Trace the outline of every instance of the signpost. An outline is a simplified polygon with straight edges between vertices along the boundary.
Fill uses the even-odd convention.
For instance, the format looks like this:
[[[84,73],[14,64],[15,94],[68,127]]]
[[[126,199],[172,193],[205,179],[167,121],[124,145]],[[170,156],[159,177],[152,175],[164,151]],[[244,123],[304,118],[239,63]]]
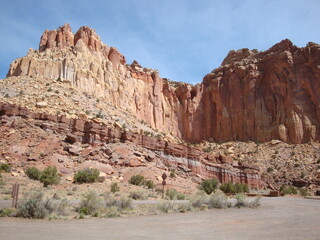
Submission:
[[[165,190],[166,181],[165,181],[167,177],[166,173],[163,173],[162,176],[163,182],[162,180],[163,189],[163,193],[162,198],[164,198],[164,192],[165,194],[164,188]]]

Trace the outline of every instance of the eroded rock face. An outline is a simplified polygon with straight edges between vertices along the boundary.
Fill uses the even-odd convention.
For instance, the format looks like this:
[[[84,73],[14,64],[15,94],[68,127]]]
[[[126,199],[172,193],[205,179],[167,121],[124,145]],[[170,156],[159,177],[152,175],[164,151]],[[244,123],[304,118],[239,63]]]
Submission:
[[[200,175],[203,178],[217,178],[223,183],[228,182],[241,183],[245,183],[254,188],[262,188],[262,183],[260,178],[258,166],[249,164],[240,166],[235,164],[232,158],[221,155],[217,156],[210,153],[205,153],[194,147],[167,142],[161,139],[113,128],[93,122],[76,119],[69,119],[63,116],[57,116],[44,113],[35,113],[31,112],[26,108],[11,104],[4,103],[0,103],[0,120],[3,118],[17,116],[22,118],[36,120],[40,122],[36,123],[47,131],[52,131],[66,136],[65,140],[74,144],[66,149],[71,155],[79,156],[84,150],[80,147],[75,145],[75,143],[89,144],[93,146],[103,143],[113,143],[120,142],[134,144],[150,150],[162,152],[164,154],[177,157],[167,163],[170,166],[179,166],[185,169],[190,169],[190,172]],[[133,158],[129,159],[127,165],[133,167],[141,166],[145,163],[138,161],[140,154],[138,154]],[[86,154],[95,155],[92,151]],[[148,159],[153,159],[155,156],[148,157]]]
[[[69,24],[65,24],[64,26],[60,27],[56,30],[52,30],[50,31],[46,30],[43,34],[40,40],[39,49],[40,53],[46,50],[47,49],[53,48],[57,48],[61,49],[75,45],[74,44],[74,36],[71,30],[71,28]]]
[[[205,123],[204,138],[212,137],[216,141],[237,140],[253,140],[263,142],[273,139],[279,139],[285,142],[300,143],[319,139],[319,97],[320,71],[319,67],[320,61],[320,45],[311,43],[304,48],[296,48],[289,40],[285,40],[264,52],[241,51],[227,56],[224,65],[205,76],[204,83],[203,105],[206,110]]]
[[[69,25],[65,25],[57,30],[46,31],[41,38],[39,51],[29,51],[28,56],[15,60],[11,65],[8,76],[24,76],[66,80],[88,93],[105,98],[107,103],[124,110],[128,110],[157,130],[177,136],[191,142],[198,142],[203,140],[218,141],[245,141],[249,140],[263,142],[276,139],[286,142],[299,143],[319,140],[319,117],[320,45],[311,42],[304,48],[295,47],[289,40],[284,40],[264,52],[246,49],[230,52],[223,62],[221,66],[205,76],[202,83],[194,86],[187,84],[175,84],[161,78],[156,70],[141,67],[136,61],[127,66],[125,58],[119,51],[102,43],[95,31],[87,27],[81,27],[74,36]]]

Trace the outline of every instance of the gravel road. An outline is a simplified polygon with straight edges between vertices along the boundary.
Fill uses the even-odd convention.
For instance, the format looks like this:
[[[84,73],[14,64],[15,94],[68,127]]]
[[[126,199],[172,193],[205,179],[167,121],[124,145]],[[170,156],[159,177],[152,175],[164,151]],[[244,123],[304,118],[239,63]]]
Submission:
[[[92,240],[97,239],[128,239],[132,240],[139,239],[181,239],[186,240],[190,239],[203,240],[209,239],[256,240],[256,239],[263,240],[270,239],[283,240],[287,239],[294,240],[320,240],[320,201],[311,199],[295,198],[284,197],[282,198],[262,198],[262,206],[257,209],[238,209],[234,208],[223,210],[212,210],[199,212],[132,217],[109,219],[67,220],[48,221],[42,220],[24,220],[12,218],[4,218],[0,219],[0,239],[12,240],[21,239],[27,240],[74,239],[81,240],[88,239]]]

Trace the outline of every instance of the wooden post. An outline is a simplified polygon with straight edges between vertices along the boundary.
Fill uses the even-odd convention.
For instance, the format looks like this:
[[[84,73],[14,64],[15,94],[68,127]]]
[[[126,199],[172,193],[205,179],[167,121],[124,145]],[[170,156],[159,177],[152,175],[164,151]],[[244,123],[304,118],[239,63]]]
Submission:
[[[13,183],[12,196],[12,208],[17,208],[18,197],[19,193],[19,185],[20,184],[16,183],[14,185]]]

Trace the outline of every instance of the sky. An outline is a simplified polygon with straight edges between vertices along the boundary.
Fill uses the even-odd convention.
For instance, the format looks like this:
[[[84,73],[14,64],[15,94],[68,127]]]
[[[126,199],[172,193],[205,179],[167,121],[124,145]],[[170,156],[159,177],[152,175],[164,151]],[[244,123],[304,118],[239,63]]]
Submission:
[[[159,70],[160,76],[176,81],[188,82],[193,84],[201,82],[204,76],[219,66],[230,50],[235,50],[243,48],[265,50],[282,40],[288,38],[297,46],[303,47],[310,41],[320,43],[320,0],[100,0],[53,0],[49,1],[37,0],[0,0],[0,79],[5,78],[11,62],[15,59],[26,55],[29,48],[38,49],[40,38],[45,29],[56,29],[65,23],[69,23],[74,33],[82,26],[88,26],[96,30],[102,41],[108,45],[116,47],[126,58],[128,64],[137,59],[141,66]]]

